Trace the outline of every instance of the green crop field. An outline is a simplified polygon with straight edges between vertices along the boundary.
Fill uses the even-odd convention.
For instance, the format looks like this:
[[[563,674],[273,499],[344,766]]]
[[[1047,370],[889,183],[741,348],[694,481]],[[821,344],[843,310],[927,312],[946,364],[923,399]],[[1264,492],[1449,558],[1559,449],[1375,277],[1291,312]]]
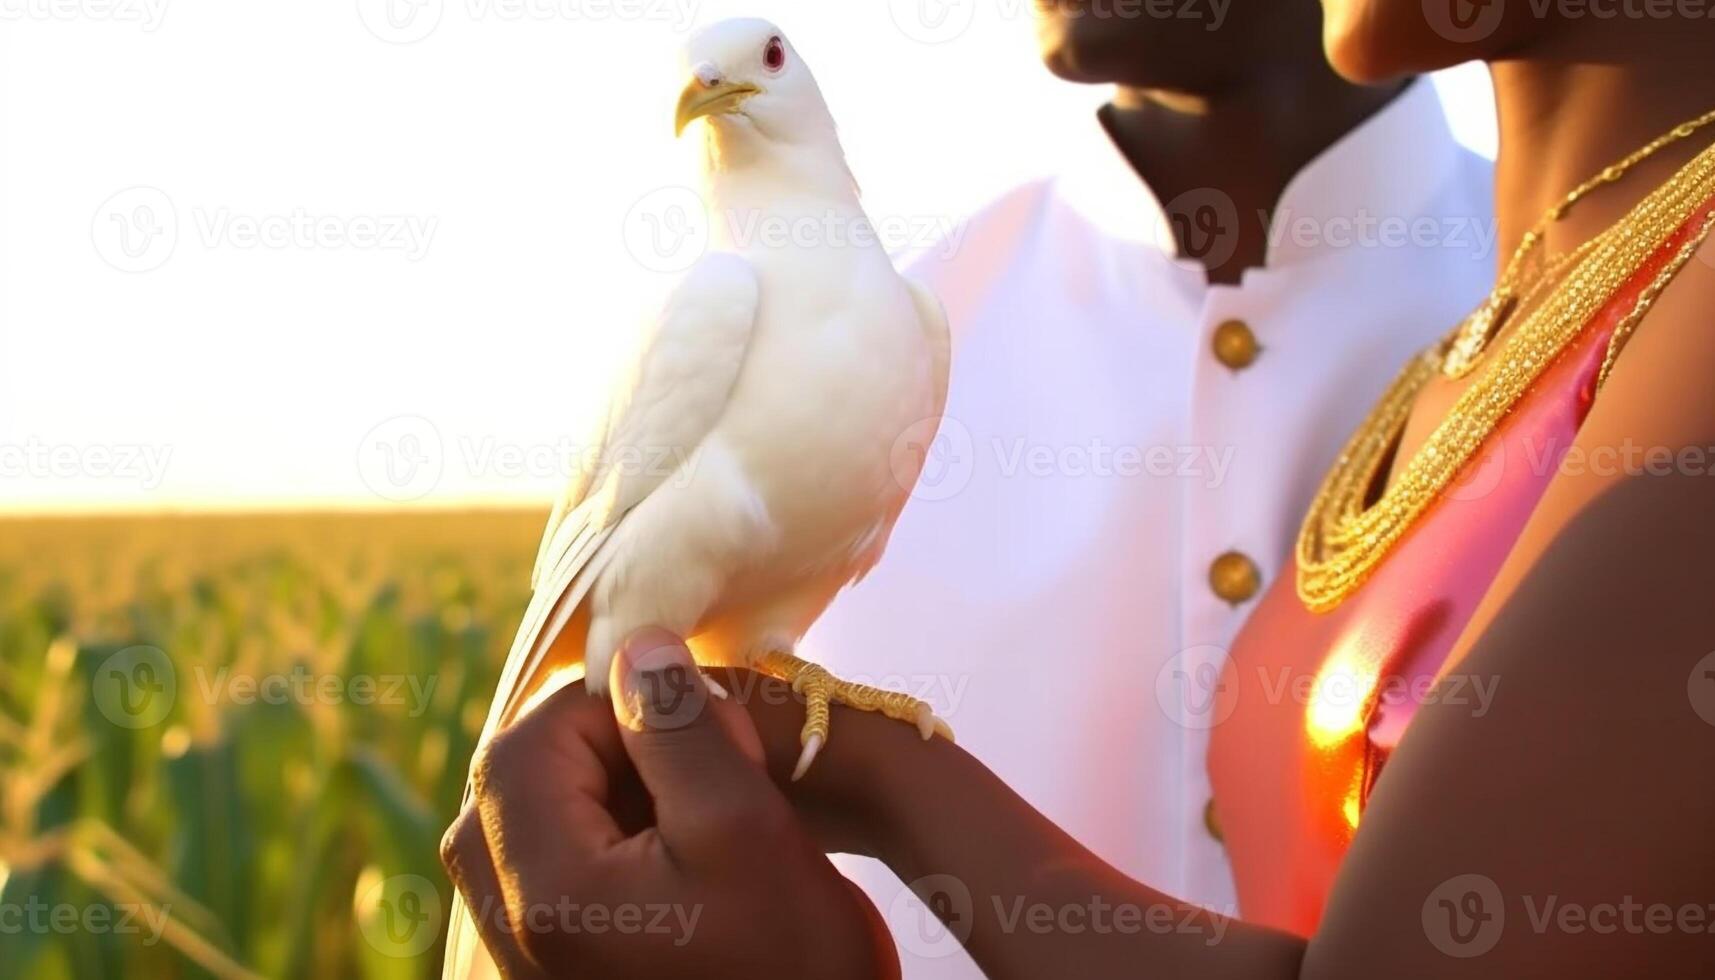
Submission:
[[[0,978],[191,977],[213,976],[418,978],[436,975],[450,891],[435,855],[440,833],[458,806],[464,773],[507,643],[528,595],[528,574],[544,513],[498,512],[8,519],[0,526]]]

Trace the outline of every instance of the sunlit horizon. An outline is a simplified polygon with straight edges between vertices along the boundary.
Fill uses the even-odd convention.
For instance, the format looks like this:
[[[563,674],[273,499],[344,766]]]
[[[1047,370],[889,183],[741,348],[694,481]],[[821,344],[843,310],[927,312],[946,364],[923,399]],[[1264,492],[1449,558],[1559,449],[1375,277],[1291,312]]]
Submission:
[[[676,53],[690,26],[747,13],[776,19],[813,67],[834,111],[872,219],[897,221],[901,248],[954,223],[1008,188],[1057,169],[1057,151],[1107,93],[1054,80],[1037,61],[1027,4],[961,6],[968,19],[928,31],[901,13],[909,3],[804,5],[716,0],[649,5],[660,17],[568,19],[562,6],[425,1],[435,20],[390,27],[369,1],[275,7],[175,0],[153,24],[21,19],[0,35],[8,157],[0,211],[0,515],[546,507],[556,492],[643,314],[679,274],[626,247],[638,210],[694,180],[689,144],[671,138]],[[1463,141],[1492,156],[1493,118],[1483,72],[1470,65],[1437,79]]]

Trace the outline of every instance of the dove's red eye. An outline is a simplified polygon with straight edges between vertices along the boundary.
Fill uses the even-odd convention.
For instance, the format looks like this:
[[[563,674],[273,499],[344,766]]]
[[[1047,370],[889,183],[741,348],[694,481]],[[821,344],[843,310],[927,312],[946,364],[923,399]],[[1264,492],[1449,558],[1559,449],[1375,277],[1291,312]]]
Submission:
[[[766,45],[764,53],[764,65],[770,72],[778,72],[785,66],[786,54],[782,39],[777,36],[771,38]]]

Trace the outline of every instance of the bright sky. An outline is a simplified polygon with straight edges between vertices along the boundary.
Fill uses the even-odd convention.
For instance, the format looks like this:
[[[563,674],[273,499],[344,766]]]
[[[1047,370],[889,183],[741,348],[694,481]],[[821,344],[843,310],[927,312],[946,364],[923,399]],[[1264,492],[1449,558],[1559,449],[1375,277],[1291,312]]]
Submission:
[[[1084,124],[1103,92],[1056,82],[1037,63],[1027,0],[351,0],[293,4],[194,0],[0,0],[0,511],[547,501],[564,481],[570,438],[584,433],[643,310],[676,276],[640,246],[651,219],[674,218],[672,188],[694,182],[686,145],[671,140],[676,50],[690,27],[730,16],[761,15],[779,22],[813,66],[837,117],[872,219],[909,245],[1015,183],[1054,169],[1058,136]],[[1484,75],[1469,67],[1440,80],[1463,139],[1492,153],[1493,124]]]

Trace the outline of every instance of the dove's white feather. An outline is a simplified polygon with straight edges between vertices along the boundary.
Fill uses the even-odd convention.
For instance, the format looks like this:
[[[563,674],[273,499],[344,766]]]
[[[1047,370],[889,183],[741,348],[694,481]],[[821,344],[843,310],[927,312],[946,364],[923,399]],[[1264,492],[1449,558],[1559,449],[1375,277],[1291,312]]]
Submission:
[[[533,592],[510,650],[479,743],[484,745],[521,707],[545,676],[544,660],[559,635],[583,603],[596,576],[605,568],[603,546],[631,509],[665,481],[685,478],[702,442],[725,407],[740,368],[756,317],[757,277],[742,259],[721,252],[704,257],[684,278],[646,332],[629,374],[620,381],[602,420],[594,451],[586,454],[551,512],[532,575]],[[461,897],[455,896],[442,976],[467,980],[498,975],[481,946]],[[606,682],[605,660],[599,676]]]
[[[933,295],[898,275],[863,213],[828,110],[807,67],[790,48],[783,69],[767,68],[763,53],[779,29],[761,20],[725,21],[694,37],[687,51],[689,72],[705,84],[715,75],[754,83],[761,90],[729,114],[709,119],[705,168],[714,252],[681,283],[604,419],[600,452],[554,508],[534,573],[534,594],[503,671],[483,742],[531,702],[554,671],[581,662],[589,690],[605,692],[611,658],[627,634],[655,625],[687,637],[699,663],[741,663],[770,650],[791,650],[836,594],[877,563],[923,462],[908,446],[930,438],[945,401],[949,346],[945,316]],[[461,903],[456,903],[444,975],[464,979],[490,967]],[[676,464],[648,473],[650,455],[666,451]]]
[[[908,279],[906,281],[914,302],[930,359],[931,402],[932,408],[930,417],[939,422],[944,412],[950,378],[951,354],[951,336],[945,309],[938,296],[924,283]]]
[[[550,517],[533,575],[533,595],[509,653],[483,735],[483,742],[512,716],[540,678],[543,660],[605,563],[602,549],[627,514],[665,482],[688,479],[697,465],[699,448],[725,409],[748,347],[757,309],[757,279],[745,261],[735,255],[716,253],[703,258],[683,279],[645,335],[629,374],[615,387],[598,448],[586,456]]]

